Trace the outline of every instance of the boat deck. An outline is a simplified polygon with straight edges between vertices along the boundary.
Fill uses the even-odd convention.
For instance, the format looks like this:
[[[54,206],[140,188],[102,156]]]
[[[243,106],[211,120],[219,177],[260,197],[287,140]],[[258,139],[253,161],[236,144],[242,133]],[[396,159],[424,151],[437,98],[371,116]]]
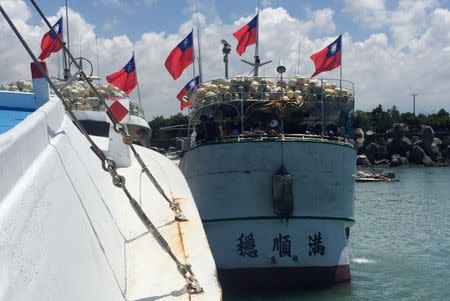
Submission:
[[[22,121],[30,114],[34,111],[28,110],[24,111],[24,110],[1,107],[0,108],[0,134],[1,134],[9,130],[14,127]]]

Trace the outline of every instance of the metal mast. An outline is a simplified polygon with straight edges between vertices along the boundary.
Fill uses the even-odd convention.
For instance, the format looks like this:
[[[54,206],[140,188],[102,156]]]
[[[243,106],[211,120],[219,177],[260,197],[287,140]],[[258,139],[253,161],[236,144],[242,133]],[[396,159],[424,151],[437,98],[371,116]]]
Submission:
[[[262,64],[259,55],[259,8],[258,6],[257,19],[257,35],[256,40],[255,51],[254,62],[251,62],[241,59],[241,61],[249,65],[253,66],[253,74],[255,77],[259,77],[258,76],[259,67],[260,67],[269,63],[273,61],[270,60],[263,63]]]
[[[64,69],[64,80],[68,80],[69,79],[71,75],[70,68],[70,64],[66,55],[66,52],[63,48],[63,55],[64,65],[63,63]],[[67,49],[70,53],[70,38],[69,29],[68,10],[68,5],[67,0],[65,0],[66,20],[67,45]]]
[[[197,28],[197,32],[198,58],[198,63],[199,81],[202,82],[203,82],[202,73],[202,64],[201,45],[200,35],[199,24],[199,18],[198,1],[196,0],[196,18]],[[195,62],[194,63],[195,65]]]

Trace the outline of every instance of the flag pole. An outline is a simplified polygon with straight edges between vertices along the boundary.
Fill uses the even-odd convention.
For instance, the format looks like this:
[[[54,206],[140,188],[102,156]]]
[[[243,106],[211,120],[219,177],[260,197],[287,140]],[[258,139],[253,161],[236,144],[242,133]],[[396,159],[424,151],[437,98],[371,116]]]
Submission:
[[[70,43],[69,28],[68,11],[68,5],[67,0],[65,0],[65,4],[66,18],[66,24],[67,40],[67,48],[69,52],[70,50]]]
[[[196,16],[197,30],[197,34],[198,52],[198,63],[199,81],[200,83],[203,82],[202,73],[202,64],[201,45],[200,35],[199,24],[199,15],[198,4],[198,0],[196,0]],[[195,80],[195,75],[194,78]],[[194,63],[195,65],[195,62]]]
[[[254,75],[256,78],[258,75],[258,71],[260,63],[259,52],[259,22],[260,24],[259,15],[259,1],[258,3],[257,22],[257,33],[256,38],[255,53],[254,60],[255,58]]]
[[[63,77],[64,81],[68,80],[70,76],[70,72],[68,68],[68,59],[66,55],[66,49],[63,49],[62,57],[63,69]],[[63,41],[60,42],[65,44],[64,45],[67,43]],[[63,30],[64,28],[63,23],[60,25],[63,26]],[[67,28],[66,31],[67,33]],[[64,33],[63,36],[64,38]],[[67,41],[67,36],[66,39]],[[53,30],[52,28],[51,30]]]
[[[99,82],[101,82],[100,75],[99,60],[99,56],[98,45],[97,36],[95,37],[96,43],[96,53],[97,69],[97,75],[99,79]]]
[[[341,44],[340,47],[341,45],[340,53],[341,51],[340,62],[340,99],[342,102],[342,64],[343,50],[342,33],[341,34],[341,38],[340,36],[341,40]]]
[[[300,63],[301,47],[301,39],[299,36],[299,44],[298,53],[297,68],[297,75],[300,75]]]
[[[132,54],[134,62],[134,66],[136,74],[137,91],[138,93],[138,100],[140,108],[141,109],[144,116],[145,117],[144,111],[142,106],[141,99],[139,83],[139,80],[137,78],[137,71],[136,64],[135,53],[133,49]]]
[[[325,136],[326,135],[325,126],[325,122],[324,111],[325,113],[324,106],[324,97],[323,82],[323,78],[320,79],[321,83],[321,114],[322,132]]]
[[[193,74],[194,80],[196,76],[195,63],[195,52],[194,43],[193,30],[194,32],[193,27],[191,31],[192,35],[192,51],[193,49],[192,53],[193,67]]]
[[[65,0],[65,4],[66,20],[66,24],[67,42],[67,49],[69,53],[70,51],[70,42],[69,27],[68,10],[68,5],[67,0]],[[70,77],[70,65],[69,58],[67,58],[66,67],[65,73],[66,72],[68,77]],[[66,60],[66,56],[64,54],[64,60]]]
[[[61,72],[60,65],[60,60],[61,56],[59,51],[57,54],[57,63],[58,71],[57,76],[59,80],[60,78],[60,70]]]

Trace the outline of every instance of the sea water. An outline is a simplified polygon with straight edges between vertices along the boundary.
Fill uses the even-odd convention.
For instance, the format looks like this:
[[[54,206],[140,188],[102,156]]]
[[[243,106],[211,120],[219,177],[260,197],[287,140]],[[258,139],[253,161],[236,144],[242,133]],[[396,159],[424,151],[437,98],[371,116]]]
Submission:
[[[407,166],[388,170],[395,173],[400,182],[355,183],[355,216],[356,222],[351,229],[350,239],[352,283],[341,284],[329,289],[310,291],[301,291],[228,294],[224,292],[224,301],[251,300],[318,300],[450,300],[450,167],[431,168]]]

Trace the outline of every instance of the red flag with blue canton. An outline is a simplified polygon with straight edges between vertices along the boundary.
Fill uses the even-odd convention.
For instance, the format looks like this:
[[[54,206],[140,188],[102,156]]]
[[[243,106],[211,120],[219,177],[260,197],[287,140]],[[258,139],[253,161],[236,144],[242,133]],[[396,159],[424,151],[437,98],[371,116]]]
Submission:
[[[342,35],[340,35],[335,41],[322,50],[313,54],[310,58],[314,62],[315,66],[315,71],[311,77],[313,77],[324,71],[330,71],[340,66],[341,64],[341,40]]]
[[[180,102],[180,109],[182,110],[186,107],[191,105],[192,104],[191,97],[196,88],[200,83],[200,76],[196,76],[195,78],[188,82],[178,94],[177,97]]]
[[[258,25],[258,13],[249,23],[245,25],[235,32],[234,31],[233,36],[238,40],[238,44],[236,49],[237,53],[241,56],[246,50],[247,46],[251,45],[256,43],[257,39],[258,31],[257,33]]]
[[[107,82],[113,85],[121,90],[127,94],[130,94],[137,85],[137,77],[134,58],[134,54],[129,62],[120,70],[106,77]]]
[[[193,33],[191,32],[188,36],[173,49],[167,58],[165,62],[165,66],[173,78],[175,80],[179,78],[184,70],[193,62]]]
[[[47,33],[45,33],[41,41],[41,51],[42,51],[39,57],[40,60],[43,60],[50,56],[50,54],[54,52],[58,52],[62,47],[60,43],[58,41],[57,36],[61,42],[63,38],[62,35],[63,31],[62,30],[62,16],[52,27]]]

